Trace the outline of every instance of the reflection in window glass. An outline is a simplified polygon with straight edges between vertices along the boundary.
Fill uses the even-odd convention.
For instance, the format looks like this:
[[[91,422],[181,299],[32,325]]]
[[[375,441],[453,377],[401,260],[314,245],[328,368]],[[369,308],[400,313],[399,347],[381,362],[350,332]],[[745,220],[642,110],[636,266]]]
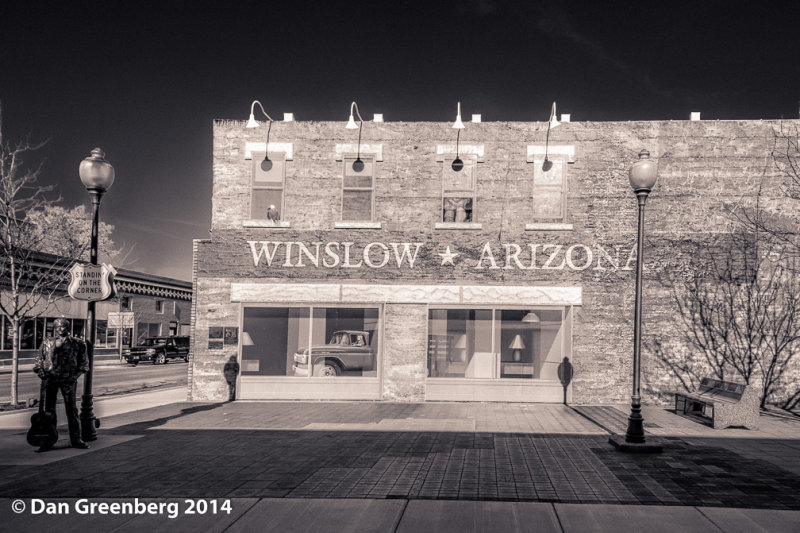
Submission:
[[[242,331],[248,333],[254,344],[242,346],[242,375],[262,375],[307,377],[366,376],[376,377],[378,345],[377,338],[379,312],[377,308],[311,308],[245,307]]]
[[[556,380],[559,365],[563,357],[563,309],[535,310],[508,310],[430,309],[429,314],[428,367],[428,377],[541,379]]]

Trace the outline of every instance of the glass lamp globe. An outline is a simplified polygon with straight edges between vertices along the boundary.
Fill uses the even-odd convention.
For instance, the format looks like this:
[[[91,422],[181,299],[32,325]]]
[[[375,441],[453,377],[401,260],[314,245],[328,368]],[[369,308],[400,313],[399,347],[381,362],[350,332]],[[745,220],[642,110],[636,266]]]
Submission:
[[[633,164],[629,172],[629,182],[634,192],[650,192],[655,184],[657,179],[657,164],[653,161],[649,159],[650,153],[646,150],[642,150],[639,154],[639,160]]]
[[[104,158],[105,154],[101,148],[96,148],[91,151],[91,156],[86,158],[80,163],[79,170],[79,175],[82,182],[87,189],[103,192],[107,191],[113,183],[115,178],[115,172],[113,166]]]

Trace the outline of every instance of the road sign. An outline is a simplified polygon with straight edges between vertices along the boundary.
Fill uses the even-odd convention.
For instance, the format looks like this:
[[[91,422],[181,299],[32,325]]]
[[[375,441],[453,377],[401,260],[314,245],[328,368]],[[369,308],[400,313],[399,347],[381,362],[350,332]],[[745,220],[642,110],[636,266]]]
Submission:
[[[112,329],[121,328],[134,328],[134,312],[108,312],[108,328]]]
[[[70,270],[72,278],[68,287],[68,294],[74,299],[88,301],[97,301],[106,300],[114,296],[114,275],[117,273],[113,266],[105,264],[100,265],[82,264],[76,263]]]

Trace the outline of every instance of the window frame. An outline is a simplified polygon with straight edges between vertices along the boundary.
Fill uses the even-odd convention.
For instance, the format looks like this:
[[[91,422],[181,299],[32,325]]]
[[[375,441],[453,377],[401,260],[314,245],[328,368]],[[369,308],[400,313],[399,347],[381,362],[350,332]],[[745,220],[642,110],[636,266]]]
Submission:
[[[257,174],[260,170],[258,166],[264,159],[265,151],[253,151],[251,155],[250,197],[249,220],[263,221],[267,220],[266,215],[266,210],[260,214],[254,214],[253,211],[254,204],[253,200],[256,190],[265,190],[280,191],[280,205],[276,206],[281,217],[283,220],[286,192],[286,166],[287,156],[285,151],[269,151],[270,159],[273,163],[273,168],[270,172],[277,171],[275,167],[279,165],[280,173],[280,181],[268,182],[257,182],[256,178]]]
[[[377,156],[373,153],[346,153],[342,155],[342,168],[341,177],[342,179],[340,205],[340,222],[348,223],[371,222],[375,222],[375,184],[377,172]],[[348,191],[353,192],[357,192],[370,191],[370,211],[368,219],[344,219],[344,208],[345,196]],[[347,176],[347,170],[359,156],[365,164],[365,171],[368,164],[367,159],[372,168],[371,181],[370,187],[347,187],[345,183]],[[355,173],[359,176],[364,176],[368,175],[363,173]]]
[[[567,186],[568,156],[564,154],[549,154],[547,159],[553,162],[553,167],[546,173],[541,169],[545,159],[534,159],[534,167],[533,178],[531,187],[532,201],[532,219],[534,223],[544,223],[561,224],[566,223],[568,215],[567,206]],[[535,209],[537,202],[537,194],[540,199],[542,191],[557,191],[560,193],[560,198],[559,215],[555,217],[545,217],[537,216]],[[559,184],[537,184],[536,175],[541,172],[542,176],[555,171],[560,167],[561,175]]]
[[[428,346],[426,354],[426,379],[433,380],[478,380],[489,383],[508,382],[515,379],[521,379],[502,375],[502,354],[503,350],[498,337],[498,327],[502,327],[502,322],[498,323],[497,314],[501,311],[560,311],[561,317],[559,324],[562,334],[560,352],[562,357],[567,356],[571,362],[573,358],[572,323],[573,305],[465,305],[447,304],[428,305],[428,316],[426,324],[426,337],[428,341]],[[463,376],[431,376],[431,347],[430,312],[436,310],[485,310],[490,312],[491,320],[491,353],[496,354],[497,359],[493,361],[493,376],[489,378],[474,378]],[[537,382],[543,378],[522,378],[527,382]],[[549,360],[544,363],[554,363]],[[553,325],[545,322],[547,326]]]
[[[441,198],[441,206],[439,220],[440,223],[457,224],[475,224],[477,220],[477,165],[480,160],[479,154],[467,153],[459,153],[458,156],[464,163],[464,168],[458,173],[470,172],[471,190],[451,188],[446,188],[446,175],[448,171],[453,172],[451,168],[452,162],[456,157],[456,153],[443,154],[440,196]],[[453,221],[445,221],[445,214],[446,213],[445,206],[446,198],[467,198],[469,197],[471,201],[471,208],[469,212],[469,220],[459,222],[455,221],[455,212]],[[465,194],[469,192],[471,196]]]
[[[314,345],[313,332],[314,309],[373,309],[377,311],[377,321],[374,332],[374,336],[371,336],[368,346],[377,341],[377,349],[374,354],[375,376],[339,376],[335,381],[345,383],[350,379],[357,379],[360,384],[368,380],[379,380],[383,371],[383,334],[384,306],[380,304],[365,304],[355,303],[345,304],[337,302],[323,302],[295,303],[283,302],[279,303],[246,303],[240,305],[240,331],[245,332],[244,318],[246,308],[274,308],[283,309],[294,308],[305,309],[309,310],[308,319],[312,325],[308,328],[307,340],[304,346],[310,347]],[[326,382],[331,378],[315,376],[310,371],[306,376],[286,375],[252,374],[242,372],[242,378],[267,378],[298,381],[319,381]],[[244,357],[243,336],[239,335],[240,364]],[[325,339],[325,344],[331,339]]]

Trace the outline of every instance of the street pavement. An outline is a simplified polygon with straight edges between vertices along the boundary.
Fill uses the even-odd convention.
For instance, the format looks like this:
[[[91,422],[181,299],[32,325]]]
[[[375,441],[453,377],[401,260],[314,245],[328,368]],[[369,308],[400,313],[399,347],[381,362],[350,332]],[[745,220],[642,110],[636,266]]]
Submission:
[[[89,450],[70,449],[64,426],[55,450],[39,454],[24,441],[30,411],[0,415],[0,530],[31,531],[54,526],[63,531],[93,529],[103,531],[415,531],[664,531],[800,531],[800,417],[762,413],[759,430],[716,429],[652,405],[643,409],[648,439],[663,443],[663,454],[629,454],[618,452],[607,442],[611,432],[625,432],[627,406],[568,406],[553,404],[322,402],[253,402],[211,403],[185,402],[185,387],[98,400],[94,410],[103,423]]]

